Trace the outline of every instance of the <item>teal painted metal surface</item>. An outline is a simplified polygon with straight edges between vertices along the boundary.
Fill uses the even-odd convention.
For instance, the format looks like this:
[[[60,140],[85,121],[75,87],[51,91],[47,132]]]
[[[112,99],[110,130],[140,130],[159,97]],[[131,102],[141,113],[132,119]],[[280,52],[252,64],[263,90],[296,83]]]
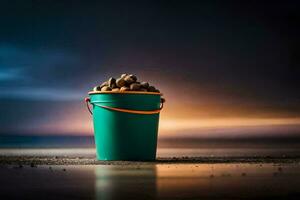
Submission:
[[[150,111],[160,109],[161,95],[150,94],[106,93],[99,93],[97,94],[90,94],[90,102],[93,106],[93,116],[94,130],[97,158],[99,160],[119,160],[142,161],[148,161],[155,160],[156,156],[157,140],[159,120],[159,113],[155,114],[136,114],[111,110],[99,106],[106,106],[114,108],[119,108],[133,110]]]

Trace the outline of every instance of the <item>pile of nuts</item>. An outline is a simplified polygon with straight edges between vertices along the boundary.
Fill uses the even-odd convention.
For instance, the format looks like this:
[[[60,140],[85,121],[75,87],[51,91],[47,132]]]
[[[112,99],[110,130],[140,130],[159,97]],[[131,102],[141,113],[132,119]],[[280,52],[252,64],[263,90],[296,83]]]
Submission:
[[[103,82],[101,85],[94,87],[93,91],[111,91],[115,92],[134,91],[153,92],[161,93],[160,92],[160,91],[153,86],[152,86],[147,82],[138,82],[136,76],[131,74],[122,74],[121,77],[120,77],[116,79],[112,77],[107,81]]]

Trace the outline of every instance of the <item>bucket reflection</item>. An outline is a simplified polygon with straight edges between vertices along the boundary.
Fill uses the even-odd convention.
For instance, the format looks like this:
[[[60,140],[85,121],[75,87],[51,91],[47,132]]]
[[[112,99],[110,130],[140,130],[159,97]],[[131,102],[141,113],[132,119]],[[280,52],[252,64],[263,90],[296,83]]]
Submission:
[[[104,165],[102,166],[97,166],[95,169],[95,196],[97,200],[102,200],[125,199],[155,199],[157,195],[156,186],[156,165],[126,166],[118,166]]]

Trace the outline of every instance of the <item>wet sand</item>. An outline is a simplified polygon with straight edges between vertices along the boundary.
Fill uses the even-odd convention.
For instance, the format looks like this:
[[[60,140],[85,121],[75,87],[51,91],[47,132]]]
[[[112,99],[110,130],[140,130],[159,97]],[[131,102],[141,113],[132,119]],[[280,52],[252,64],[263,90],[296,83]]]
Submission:
[[[108,162],[98,161],[89,157],[68,157],[18,156],[0,156],[0,199],[116,199],[300,199],[300,158],[296,157],[219,157],[212,158],[206,157],[186,157],[160,158],[155,162]]]
[[[296,163],[300,163],[300,157],[287,156],[281,157],[270,156],[240,157],[190,157],[186,156],[180,157],[168,157],[164,158],[158,157],[155,161],[151,161],[143,162],[137,161],[133,162],[129,161],[99,161],[92,157],[82,157],[60,156],[5,156],[0,156],[0,165],[63,165],[131,165],[170,164],[209,164],[207,163],[217,164],[230,163],[228,164],[237,163]]]

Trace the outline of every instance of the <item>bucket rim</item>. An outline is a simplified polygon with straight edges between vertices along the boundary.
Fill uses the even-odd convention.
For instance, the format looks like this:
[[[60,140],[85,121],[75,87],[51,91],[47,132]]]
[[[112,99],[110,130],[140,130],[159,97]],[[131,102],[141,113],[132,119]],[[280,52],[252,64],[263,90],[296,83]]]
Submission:
[[[153,95],[157,95],[162,96],[162,93],[158,92],[160,93],[156,92],[152,92],[136,91],[121,91],[123,92],[115,91],[92,91],[88,93],[89,95],[102,94],[138,94]]]

